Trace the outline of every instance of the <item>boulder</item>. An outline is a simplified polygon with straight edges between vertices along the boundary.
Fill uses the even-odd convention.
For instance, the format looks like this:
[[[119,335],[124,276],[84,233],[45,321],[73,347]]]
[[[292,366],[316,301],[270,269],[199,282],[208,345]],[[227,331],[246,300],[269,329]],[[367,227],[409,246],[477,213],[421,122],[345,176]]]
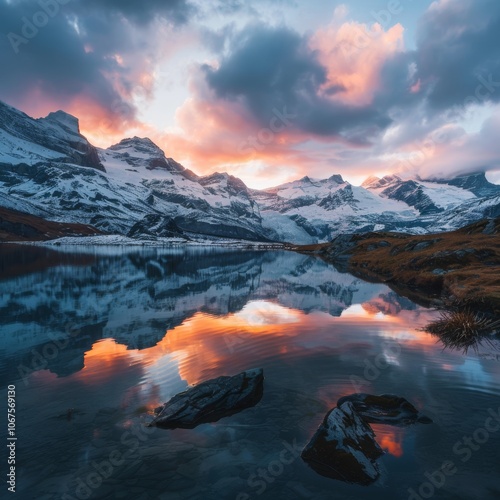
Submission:
[[[354,406],[351,402],[346,402],[329,412],[311,440],[304,449],[301,455],[304,461],[320,475],[331,478],[361,485],[368,485],[377,480],[380,475],[380,471],[376,460],[385,453],[375,440],[375,434],[371,428],[357,413]]]
[[[255,369],[246,371],[234,376],[223,376],[203,382],[175,396],[166,403],[155,410],[156,418],[148,425],[169,429],[182,428],[191,429],[203,423],[214,422],[257,404],[263,395],[263,382],[264,378],[262,369]]]
[[[387,424],[397,426],[405,426],[417,423],[431,423],[432,420],[420,414],[416,408],[404,398],[395,395],[385,394],[377,396],[362,393],[358,393],[340,398],[337,403],[339,407],[347,402],[351,403],[357,412],[366,422],[373,423]]]

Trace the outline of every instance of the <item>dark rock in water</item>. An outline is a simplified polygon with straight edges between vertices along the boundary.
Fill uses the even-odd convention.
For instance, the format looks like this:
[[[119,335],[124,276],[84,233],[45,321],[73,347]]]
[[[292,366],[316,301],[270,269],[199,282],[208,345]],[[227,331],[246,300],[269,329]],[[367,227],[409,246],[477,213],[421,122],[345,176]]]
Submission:
[[[256,405],[260,400],[263,394],[263,382],[264,378],[262,369],[255,369],[246,371],[235,376],[222,376],[199,384],[175,396],[169,401],[155,410],[156,417],[149,425],[168,429],[181,428],[191,429],[203,423],[214,422],[224,417],[237,413],[242,410]]]
[[[337,403],[338,407],[347,402],[351,402],[356,411],[366,422],[373,423],[389,424],[396,426],[405,426],[417,423],[432,423],[432,420],[427,417],[420,415],[417,409],[404,398],[395,395],[385,394],[377,396],[362,393],[358,393],[340,398]]]
[[[376,460],[385,453],[374,439],[375,434],[369,425],[358,415],[353,404],[348,401],[332,410],[326,415],[323,422],[301,454],[304,461],[320,475],[347,482],[363,485],[368,485],[377,480],[380,475],[380,471]]]

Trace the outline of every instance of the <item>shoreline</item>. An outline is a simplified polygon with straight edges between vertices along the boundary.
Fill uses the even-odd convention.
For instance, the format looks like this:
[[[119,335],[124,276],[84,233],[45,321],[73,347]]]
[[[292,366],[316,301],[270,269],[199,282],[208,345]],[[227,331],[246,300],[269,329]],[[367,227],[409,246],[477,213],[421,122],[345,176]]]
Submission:
[[[480,221],[455,231],[435,234],[413,235],[402,233],[372,233],[340,235],[330,243],[317,245],[295,246],[293,250],[303,253],[316,255],[361,279],[371,282],[385,284],[396,292],[423,306],[445,309],[470,307],[495,316],[500,315],[500,218]]]
[[[203,247],[246,249],[267,250],[285,250],[287,244],[283,243],[259,242],[255,242],[244,240],[219,239],[209,240],[188,240],[181,238],[166,238],[148,239],[140,240],[120,235],[94,235],[90,236],[77,236],[63,237],[49,240],[19,241],[1,241],[0,245],[23,245],[56,248],[64,246],[82,247],[89,246],[102,246],[125,247],[130,248],[135,247],[164,248]]]

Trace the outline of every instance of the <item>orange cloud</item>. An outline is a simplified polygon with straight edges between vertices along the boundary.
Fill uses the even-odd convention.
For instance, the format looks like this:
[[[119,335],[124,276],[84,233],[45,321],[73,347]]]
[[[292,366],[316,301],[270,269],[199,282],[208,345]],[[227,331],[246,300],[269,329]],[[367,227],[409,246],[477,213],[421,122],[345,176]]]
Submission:
[[[217,171],[225,171],[240,177],[252,186],[256,186],[256,181],[262,185],[272,185],[274,181],[285,182],[294,178],[303,171],[303,164],[307,156],[294,148],[307,138],[293,130],[281,130],[275,133],[269,128],[259,126],[241,103],[235,102],[230,103],[217,99],[214,95],[207,96],[208,88],[202,91],[198,91],[179,108],[176,115],[177,129],[164,132],[152,131],[152,139],[170,155],[202,176]],[[284,165],[288,171],[284,174]]]
[[[90,89],[84,89],[75,97],[61,97],[58,102],[52,102],[35,89],[30,97],[30,112],[42,116],[55,109],[62,108],[80,119],[81,132],[96,146],[107,147],[133,135],[148,136],[170,156],[202,176],[216,171],[227,172],[242,178],[250,187],[261,188],[279,184],[307,175],[315,177],[326,177],[346,170],[346,163],[331,144],[354,150],[362,146],[354,146],[341,137],[316,137],[300,130],[291,123],[269,123],[268,127],[258,123],[242,102],[221,100],[206,83],[204,75],[200,70],[194,71],[189,87],[191,95],[177,110],[175,129],[159,130],[135,118],[135,103],[153,99],[155,86],[160,77],[154,70],[154,62],[147,58],[139,60],[134,55],[117,53],[110,56],[110,71],[104,75],[117,99],[104,105],[92,96]],[[378,87],[380,70],[384,61],[402,48],[402,27],[396,24],[386,32],[377,24],[369,29],[364,25],[350,22],[342,24],[335,20],[327,26],[318,30],[310,39],[310,47],[316,51],[319,60],[326,68],[328,81],[318,90],[319,96],[354,106],[363,106],[370,102]],[[372,164],[365,167],[366,175],[374,173]],[[342,89],[331,93],[332,88]]]
[[[340,172],[342,163],[336,160],[335,152],[330,149],[324,156],[315,148],[307,146],[312,141],[323,144],[325,149],[333,143],[346,145],[347,141],[340,137],[315,137],[299,130],[291,124],[273,132],[273,123],[264,128],[256,122],[242,102],[220,100],[206,84],[202,74],[196,73],[190,86],[192,96],[178,109],[176,117],[177,129],[154,134],[154,139],[168,154],[198,173],[207,174],[217,171],[226,171],[241,178],[252,187],[261,187],[279,184],[306,175],[320,176],[325,177]],[[317,31],[310,39],[310,47],[317,52],[319,60],[326,68],[328,81],[318,91],[321,96],[353,106],[361,106],[369,104],[378,88],[380,71],[385,61],[394,54],[403,49],[403,28],[399,23],[385,32],[377,23],[370,28],[363,24],[351,23],[339,24],[334,20],[330,25]],[[367,175],[374,172],[371,165],[365,168]],[[330,88],[343,88],[329,96]],[[357,149],[350,143],[349,148]]]
[[[404,28],[398,23],[386,31],[377,23],[370,27],[365,24],[353,22],[347,22],[340,25],[335,19],[330,25],[320,29],[312,36],[310,44],[312,49],[317,51],[319,60],[327,69],[327,81],[322,88],[323,93],[328,96],[329,90],[334,89],[329,98],[357,106],[367,105],[371,102],[375,93],[379,87],[379,77],[382,66],[390,57],[396,53],[404,50],[403,35]]]

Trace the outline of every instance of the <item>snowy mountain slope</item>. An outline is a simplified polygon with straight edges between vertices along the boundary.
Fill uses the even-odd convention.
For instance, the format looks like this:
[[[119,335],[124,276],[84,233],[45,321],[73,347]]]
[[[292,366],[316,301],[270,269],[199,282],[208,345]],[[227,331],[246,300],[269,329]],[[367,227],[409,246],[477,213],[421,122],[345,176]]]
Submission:
[[[0,160],[3,164],[0,174],[1,191],[6,199],[5,206],[45,216],[58,221],[78,221],[93,225],[102,230],[125,234],[142,219],[145,225],[144,233],[152,233],[147,226],[153,219],[149,215],[165,216],[186,231],[212,236],[266,240],[275,236],[271,230],[262,227],[258,208],[242,182],[226,174],[215,174],[206,178],[201,178],[164,155],[163,151],[148,139],[133,138],[124,140],[106,150],[94,149],[79,132],[78,119],[61,112],[52,113],[46,118],[35,120],[9,106],[0,104]],[[102,171],[102,175],[80,168],[89,166]]]
[[[437,232],[453,230],[470,224],[476,221],[486,218],[494,218],[500,216],[500,193],[496,195],[482,198],[477,198],[469,200],[457,206],[442,213],[432,224],[429,228],[430,231]]]
[[[27,200],[18,198],[11,196],[6,192],[0,191],[0,206],[8,209],[15,210],[40,217],[48,218],[52,216],[52,213],[31,203]],[[0,180],[2,177],[2,167],[0,164]]]
[[[478,173],[458,176],[451,179],[430,179],[431,182],[445,184],[462,188],[471,192],[478,197],[484,197],[493,196],[500,193],[500,186],[489,182],[486,177],[483,171]]]
[[[47,162],[26,166],[21,170],[16,166],[2,169],[0,189],[12,199],[27,201],[38,210],[43,210],[51,220],[62,222],[77,221],[93,225],[104,231],[123,233],[139,218],[152,212],[145,200],[150,192],[142,186],[132,186],[123,181],[119,182],[110,178],[103,173],[93,169],[64,164]]]
[[[262,228],[258,207],[242,182],[226,174],[220,174],[202,178],[178,164],[148,139],[126,139],[106,150],[97,150],[80,134],[78,120],[62,112],[51,113],[47,118],[35,120],[7,105],[0,104],[0,203],[6,207],[64,222],[82,222],[108,232],[126,234],[133,228],[135,234],[154,236],[156,228],[164,229],[172,220],[184,231],[208,236],[266,241],[276,236],[271,230]],[[141,223],[145,226],[143,231],[136,225]]]
[[[97,150],[80,134],[78,119],[62,111],[51,113],[46,118],[34,119],[0,101],[0,161],[12,164],[27,164],[31,165],[41,161],[59,161],[100,170],[104,170],[98,158]]]
[[[280,220],[278,214],[284,215],[302,229],[310,236],[320,241],[324,241],[332,238],[334,234],[340,231],[366,230],[381,229],[395,229],[394,224],[404,224],[409,225],[416,218],[416,211],[403,203],[379,197],[363,188],[354,186],[344,181],[340,175],[334,175],[327,179],[317,180],[308,177],[261,192],[253,191],[254,196],[261,208],[261,214],[264,220],[264,224],[277,228]],[[282,226],[282,234],[287,230],[286,226]]]
[[[200,177],[171,159],[165,157],[164,152],[147,139],[132,138],[99,153],[110,176],[116,183],[126,179],[129,185],[141,186],[149,191],[146,200],[152,211],[168,216],[184,231],[203,235],[236,238],[268,240],[268,236],[273,237],[272,231],[265,230],[262,226],[258,207],[243,182],[227,174],[214,174],[204,177]],[[127,142],[126,154],[120,146]],[[147,229],[147,219],[144,223]]]
[[[403,180],[397,176],[367,179],[361,187],[351,185],[338,174],[319,181],[308,177],[263,191],[249,189],[242,181],[226,173],[215,173],[202,178],[170,158],[149,139],[136,137],[126,139],[107,149],[94,148],[80,133],[78,119],[61,111],[36,120],[0,102],[0,206],[60,222],[77,222],[91,225],[102,231],[144,239],[167,236],[189,239],[222,238],[259,241],[277,241],[307,244],[331,240],[337,233],[377,230],[402,231],[421,233],[439,226],[438,220],[445,213],[450,227],[462,220],[470,206],[474,206],[473,214],[480,215],[494,211],[495,201],[491,197],[500,192],[500,187],[490,183],[480,174],[448,180]],[[476,205],[472,201],[485,199]]]
[[[243,195],[233,196],[227,193],[223,196],[211,193],[198,183],[190,181],[180,174],[165,173],[163,179],[146,180],[136,183],[90,169],[68,165],[45,163],[25,167],[21,174],[16,166],[3,170],[1,176],[2,186],[1,191],[6,193],[10,199],[27,200],[39,210],[43,210],[53,220],[69,222],[77,221],[92,225],[104,231],[125,234],[138,222],[144,220],[146,230],[150,215],[154,214],[172,219],[185,231],[224,237],[236,237],[254,240],[267,238],[261,226],[257,208],[253,202]]]
[[[2,161],[8,164],[16,164],[23,163],[32,164],[44,160],[61,159],[65,158],[61,153],[15,136],[4,130],[0,129],[0,153],[2,156]]]
[[[419,211],[420,215],[424,215],[435,214],[454,207],[463,202],[470,199],[476,198],[476,195],[472,192],[459,186],[452,185],[442,182],[423,181],[414,179],[404,180],[395,175],[386,176],[381,179],[374,177],[368,178],[361,186],[378,196],[403,202]]]
[[[99,155],[101,160],[106,166],[106,171],[111,175],[117,176],[121,179],[127,178],[128,182],[140,182],[144,179],[153,179],[170,178],[170,173],[181,173],[184,177],[194,181],[198,179],[198,176],[175,161],[171,158],[166,158],[164,152],[148,138],[133,137],[133,138],[124,139],[119,143],[107,149],[99,149]]]

